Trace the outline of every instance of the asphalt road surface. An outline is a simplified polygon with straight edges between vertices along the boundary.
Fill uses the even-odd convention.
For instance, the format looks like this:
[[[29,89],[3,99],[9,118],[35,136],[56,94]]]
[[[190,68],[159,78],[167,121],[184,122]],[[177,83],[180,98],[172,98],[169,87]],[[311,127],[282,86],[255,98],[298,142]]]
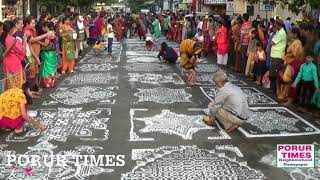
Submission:
[[[11,132],[0,131],[0,179],[13,179],[17,180],[28,179],[54,179],[58,180],[67,179],[115,180],[120,179],[127,180],[154,179],[170,180],[174,179],[185,180],[256,180],[260,179],[277,180],[295,179],[299,180],[320,178],[319,168],[276,168],[276,144],[319,144],[319,125],[309,116],[297,113],[294,109],[285,109],[275,100],[273,95],[247,81],[226,69],[231,82],[240,86],[246,94],[252,114],[248,122],[231,135],[224,132],[222,124],[215,128],[204,125],[202,119],[207,112],[206,107],[216,92],[211,77],[219,68],[214,62],[214,58],[200,59],[198,66],[199,75],[195,86],[189,87],[186,83],[186,72],[181,71],[177,65],[170,65],[159,62],[156,57],[161,41],[159,40],[153,51],[145,51],[144,42],[136,39],[129,39],[122,43],[116,42],[113,48],[113,57],[109,57],[102,49],[95,54],[92,49],[76,66],[76,73],[59,80],[59,86],[55,89],[43,90],[42,98],[36,101],[31,108],[37,112],[37,118],[49,128],[44,134],[27,124],[27,132],[18,136]],[[38,162],[34,157],[41,157]],[[170,42],[170,46],[178,45]],[[48,157],[53,157],[51,161]]]

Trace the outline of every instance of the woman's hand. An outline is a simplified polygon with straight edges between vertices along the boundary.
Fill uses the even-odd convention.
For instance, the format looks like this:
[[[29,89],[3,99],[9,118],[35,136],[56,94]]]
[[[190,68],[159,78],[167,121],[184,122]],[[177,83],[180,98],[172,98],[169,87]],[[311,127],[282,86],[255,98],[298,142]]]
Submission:
[[[24,33],[23,37],[22,41],[23,39],[23,44],[25,45],[26,44],[28,39],[28,35],[25,33]]]
[[[39,58],[37,56],[36,58],[38,65],[41,65],[42,64]]]
[[[295,84],[294,82],[291,87],[294,88],[298,87],[297,86],[296,82]]]
[[[41,94],[42,93],[36,92],[31,91],[30,94],[31,97],[34,98],[40,98]]]

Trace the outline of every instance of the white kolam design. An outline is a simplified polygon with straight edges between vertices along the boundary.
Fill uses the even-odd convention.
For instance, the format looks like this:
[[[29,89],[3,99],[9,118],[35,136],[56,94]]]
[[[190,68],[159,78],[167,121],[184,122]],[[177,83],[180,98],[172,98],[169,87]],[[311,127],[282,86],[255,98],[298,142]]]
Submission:
[[[56,109],[46,109],[38,110],[38,116],[35,118],[39,120],[48,128],[45,132],[42,132],[33,126],[29,126],[26,134],[22,136],[20,135],[15,135],[15,132],[10,133],[6,139],[6,141],[11,142],[24,142],[36,137],[38,141],[42,141],[46,140],[48,141],[53,140],[62,142],[66,142],[69,137],[77,137],[81,141],[104,141],[108,140],[109,135],[109,131],[107,123],[109,121],[111,114],[111,108],[100,108],[93,110],[85,111],[81,108],[58,108]]]
[[[161,87],[157,87],[159,88],[147,89],[138,89],[139,92],[134,93],[134,97],[135,96],[139,98],[138,102],[154,102],[162,104],[170,104],[178,102],[191,102],[190,97],[191,99],[192,95],[186,92],[185,89],[173,89]]]
[[[117,68],[119,66],[108,63],[104,63],[106,64],[81,64],[77,67],[75,68],[83,72],[107,72]]]
[[[89,52],[85,57],[81,59],[79,63],[105,63],[116,62],[120,62],[121,55],[121,51],[113,51],[112,56],[112,57],[107,54],[109,53],[103,50],[97,50],[97,55],[93,50]]]
[[[61,85],[80,85],[99,84],[105,84],[116,85],[118,82],[118,73],[79,73],[81,74],[76,74],[76,75],[65,78],[61,83]]]
[[[252,87],[241,87],[249,105],[272,105],[279,104],[276,102],[265,94]],[[207,98],[211,101],[213,101],[218,91],[218,89],[216,88],[204,87],[200,87],[201,90]]]
[[[144,56],[138,57],[132,56],[128,56],[127,58],[127,62],[130,63],[158,63],[162,62],[156,57],[150,56]]]
[[[198,73],[196,77],[196,81],[195,84],[198,85],[209,85],[213,86],[214,84],[214,82],[212,78],[213,78],[213,74]],[[248,84],[246,83],[245,82],[238,79],[232,75],[228,74],[228,81],[234,84],[234,85],[243,86]]]
[[[134,150],[132,156],[136,159],[137,165],[128,173],[122,175],[121,180],[138,179],[150,180],[159,179],[177,179],[178,176],[180,180],[186,180],[195,179],[199,180],[216,179],[231,179],[254,180],[260,180],[264,178],[264,174],[257,170],[250,168],[245,161],[237,160],[240,158],[233,155],[227,156],[223,151],[214,149],[212,150],[201,149],[195,146],[182,146],[178,147],[163,147],[151,150],[152,149],[146,149],[146,153],[143,153],[143,149],[139,151]]]
[[[204,114],[202,109],[188,109],[188,114],[175,113],[167,109],[162,110],[160,113],[150,116],[145,117],[144,114],[148,114],[149,109],[131,109],[130,112],[131,129],[130,130],[130,141],[155,141],[156,139],[152,137],[158,137],[159,133],[165,135],[169,135],[178,136],[185,140],[191,140],[193,137],[193,135],[200,131],[206,131],[211,136],[207,139],[230,139],[230,138],[221,127],[214,127],[208,126],[203,122]],[[140,123],[143,124],[145,125],[140,125]]]
[[[288,109],[283,107],[253,107],[249,109],[251,110],[250,117],[239,129],[245,136],[249,138],[258,137],[266,137],[289,136],[299,136],[316,134],[320,134],[320,130],[311,124],[301,117],[294,113]]]
[[[114,98],[117,94],[115,91],[119,88],[115,87],[111,87],[103,88],[92,86],[82,86],[84,87],[72,88],[58,88],[55,93],[50,94],[51,97],[57,101],[64,104],[69,105],[78,105],[87,103],[98,102],[110,104],[114,104],[115,103],[115,99]]]
[[[173,71],[168,65],[161,63],[163,64],[157,63],[131,63],[124,67],[130,72],[158,72]]]
[[[161,74],[143,73],[144,74],[138,73],[129,73],[129,82],[134,83],[150,84],[155,85],[159,85],[167,83],[173,83],[171,84],[181,85],[185,84],[178,74],[174,73]]]

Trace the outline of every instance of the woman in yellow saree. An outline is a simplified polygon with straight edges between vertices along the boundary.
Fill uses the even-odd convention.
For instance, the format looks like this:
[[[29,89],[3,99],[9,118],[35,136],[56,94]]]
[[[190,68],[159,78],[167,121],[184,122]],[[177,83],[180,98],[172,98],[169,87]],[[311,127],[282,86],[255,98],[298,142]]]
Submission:
[[[289,90],[293,81],[295,80],[297,74],[298,74],[301,64],[303,64],[304,60],[304,49],[300,40],[300,30],[297,28],[293,28],[288,34],[292,39],[292,43],[288,46],[286,55],[285,56],[283,60],[284,60],[284,66],[278,71],[277,90],[277,99],[279,100],[283,100],[288,96]]]
[[[191,70],[188,76],[188,83],[192,86],[196,77],[196,73],[195,69],[196,65],[196,58],[201,56],[203,52],[203,50],[198,44],[196,41],[189,39],[185,39],[187,40],[183,40],[180,45],[180,67],[183,69]]]

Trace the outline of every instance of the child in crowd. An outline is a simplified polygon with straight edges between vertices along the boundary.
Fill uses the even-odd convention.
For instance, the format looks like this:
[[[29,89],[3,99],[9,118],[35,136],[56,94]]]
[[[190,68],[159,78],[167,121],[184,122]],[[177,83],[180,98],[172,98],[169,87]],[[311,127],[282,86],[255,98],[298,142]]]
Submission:
[[[194,37],[193,39],[196,41],[197,41],[197,43],[201,46],[202,46],[204,41],[204,37],[203,33],[201,29],[198,29],[197,33]]]
[[[314,56],[312,51],[306,51],[305,62],[300,68],[299,72],[292,86],[293,88],[297,88],[298,83],[300,88],[299,87],[300,92],[299,96],[300,100],[302,103],[306,103],[310,102],[312,96],[316,88],[319,92],[320,91],[319,86],[319,82],[316,65],[311,62],[314,60]]]
[[[154,43],[152,37],[148,36],[150,37],[146,37],[146,41],[145,46],[147,50],[151,51],[153,49]]]
[[[246,76],[251,79],[253,78],[253,74],[252,72],[254,64],[254,55],[256,51],[256,44],[258,41],[259,36],[258,38],[257,29],[256,31],[255,29],[250,32],[250,39],[247,51],[247,62],[246,66],[245,75]]]
[[[260,85],[261,81],[261,77],[263,76],[266,71],[266,54],[263,48],[262,49],[262,44],[261,42],[257,42],[256,45],[256,51],[254,55],[254,63],[253,70],[254,74],[256,77],[256,82],[254,82],[258,85]]]

